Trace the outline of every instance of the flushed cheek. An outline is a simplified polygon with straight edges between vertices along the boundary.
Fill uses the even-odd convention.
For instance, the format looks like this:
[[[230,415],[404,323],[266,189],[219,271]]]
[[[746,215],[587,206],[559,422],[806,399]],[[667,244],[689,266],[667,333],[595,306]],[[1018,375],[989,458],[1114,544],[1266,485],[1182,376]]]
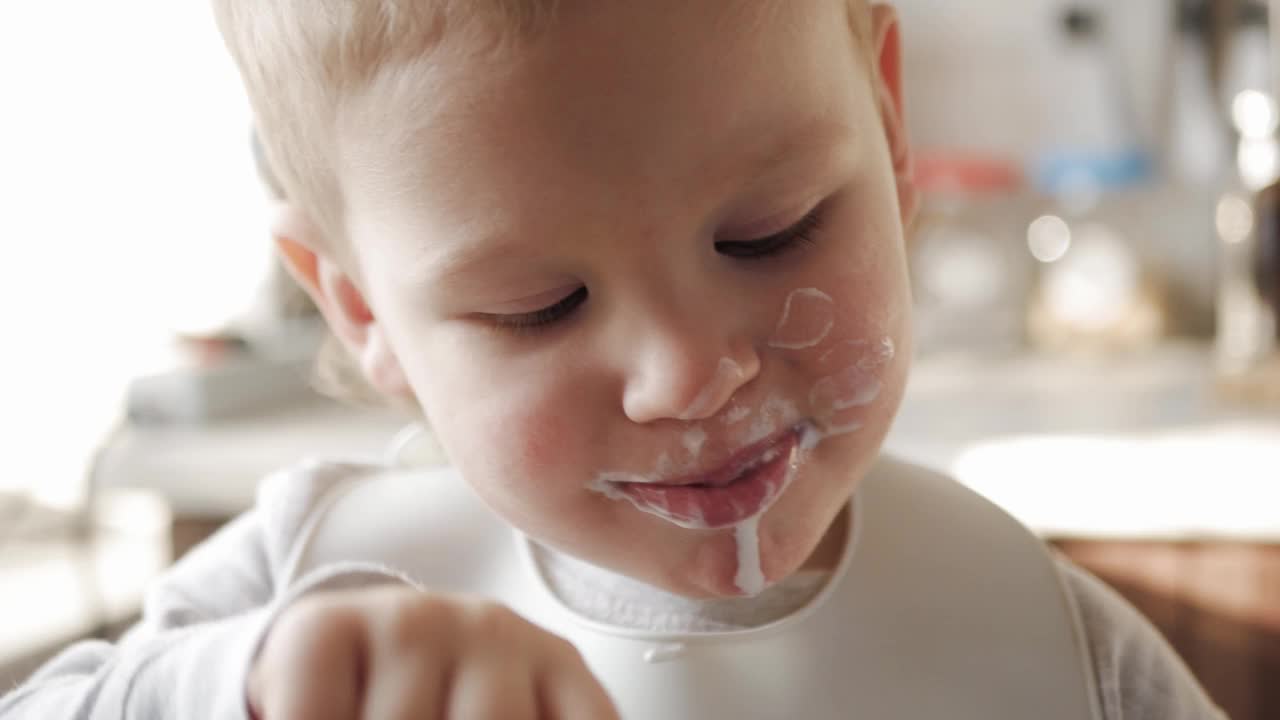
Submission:
[[[451,349],[451,373],[439,370],[439,362],[433,368],[435,377],[442,378],[436,388],[448,401],[439,417],[430,418],[442,424],[442,430],[458,437],[459,441],[474,445],[487,461],[500,465],[503,472],[514,478],[535,474],[564,465],[591,426],[582,418],[593,410],[583,400],[590,397],[585,388],[587,380],[574,375],[551,358],[538,355],[501,359],[495,362],[469,360],[472,354]],[[477,353],[482,359],[487,351]]]
[[[536,486],[547,498],[556,495],[556,486],[545,482],[545,478],[565,477],[582,442],[582,432],[572,415],[573,407],[558,407],[547,394],[522,394],[517,390],[501,393],[476,391],[471,393],[460,387],[450,403],[431,417],[452,460],[474,485],[483,486],[483,493],[496,504],[509,505],[504,499],[510,497],[518,498]]]
[[[469,440],[469,456],[457,464],[464,477],[486,503],[513,526],[532,537],[572,547],[598,528],[601,518],[583,493],[580,481],[583,445],[578,443],[570,420],[552,413],[525,412],[493,419],[485,436]]]
[[[574,435],[570,430],[570,421],[563,415],[538,411],[522,417],[518,415],[508,422],[517,456],[512,463],[531,475],[538,475],[559,470],[565,463],[566,456],[571,454]]]

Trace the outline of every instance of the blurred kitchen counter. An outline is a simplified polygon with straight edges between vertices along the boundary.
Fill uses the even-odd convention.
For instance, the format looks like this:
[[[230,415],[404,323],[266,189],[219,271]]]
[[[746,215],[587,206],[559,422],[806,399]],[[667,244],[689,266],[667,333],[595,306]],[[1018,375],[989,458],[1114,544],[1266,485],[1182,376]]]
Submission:
[[[1215,392],[1209,348],[1190,344],[1168,345],[1147,354],[1107,359],[1070,359],[1026,354],[1001,357],[963,355],[937,356],[917,361],[899,417],[886,444],[891,451],[956,476],[1045,536],[1102,539],[1227,539],[1280,542],[1280,407],[1267,409],[1228,404]]]
[[[100,485],[143,487],[157,491],[167,498],[176,516],[186,518],[206,518],[215,523],[243,512],[253,505],[258,483],[267,475],[311,457],[383,458],[394,435],[409,422],[403,414],[389,409],[349,406],[318,396],[268,413],[195,424],[125,424],[108,442],[98,459],[95,475]]]

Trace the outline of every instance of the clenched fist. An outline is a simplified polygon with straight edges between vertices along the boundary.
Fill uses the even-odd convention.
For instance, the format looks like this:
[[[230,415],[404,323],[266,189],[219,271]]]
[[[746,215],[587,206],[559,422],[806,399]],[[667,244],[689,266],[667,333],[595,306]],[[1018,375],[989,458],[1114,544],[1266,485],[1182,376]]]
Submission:
[[[302,599],[283,612],[270,632],[250,674],[247,691],[250,709],[261,720],[597,720],[618,717],[606,693],[589,671],[575,648],[568,642],[533,625],[502,606],[474,600],[425,593],[402,587],[377,588],[320,593]]]

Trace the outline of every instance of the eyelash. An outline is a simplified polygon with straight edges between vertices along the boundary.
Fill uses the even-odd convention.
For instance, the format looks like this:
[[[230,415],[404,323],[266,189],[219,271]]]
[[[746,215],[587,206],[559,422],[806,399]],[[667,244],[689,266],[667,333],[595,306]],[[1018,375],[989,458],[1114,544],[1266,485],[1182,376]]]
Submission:
[[[517,332],[530,332],[543,329],[558,322],[566,317],[571,313],[587,299],[589,293],[586,287],[581,287],[556,303],[545,308],[533,312],[513,315],[499,315],[491,316],[492,321],[499,329]]]
[[[720,241],[715,243],[716,250],[723,254],[737,259],[756,260],[778,256],[788,252],[810,246],[816,243],[816,233],[821,229],[823,218],[822,212],[823,206],[819,205],[793,226],[771,236],[750,241]]]
[[[753,261],[771,258],[815,244],[816,236],[822,225],[822,208],[820,204],[792,227],[770,236],[750,241],[719,241],[714,244],[717,251],[732,258]],[[491,322],[501,330],[519,333],[528,333],[543,330],[563,320],[587,300],[589,293],[586,287],[581,287],[554,304],[533,312],[521,314],[491,316]]]

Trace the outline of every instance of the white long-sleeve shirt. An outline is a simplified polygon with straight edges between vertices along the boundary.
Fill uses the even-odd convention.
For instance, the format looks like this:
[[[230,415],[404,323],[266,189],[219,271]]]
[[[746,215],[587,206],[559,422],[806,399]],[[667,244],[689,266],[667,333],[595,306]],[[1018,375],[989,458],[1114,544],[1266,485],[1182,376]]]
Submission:
[[[263,483],[256,506],[189,554],[157,581],[147,596],[142,619],[117,645],[91,640],[72,645],[34,674],[27,682],[0,698],[0,720],[247,719],[245,684],[252,658],[277,614],[299,596],[324,589],[411,582],[393,570],[372,564],[345,564],[322,567],[292,585],[281,582],[283,568],[305,522],[337,486],[380,471],[373,465],[315,462],[277,474]],[[1095,578],[1063,560],[1058,563],[1088,638],[1105,719],[1197,720],[1224,717],[1157,631],[1125,601]],[[561,595],[564,601],[588,613],[593,607],[625,608],[628,615],[671,619],[673,613],[698,615],[698,607],[625,582],[601,583],[589,577],[576,584],[571,576],[561,586],[593,589]],[[801,578],[798,584],[762,596],[757,613],[760,624],[778,616],[778,602],[802,604],[811,594],[812,578]],[[735,622],[751,622],[752,611],[739,603],[734,609]]]

